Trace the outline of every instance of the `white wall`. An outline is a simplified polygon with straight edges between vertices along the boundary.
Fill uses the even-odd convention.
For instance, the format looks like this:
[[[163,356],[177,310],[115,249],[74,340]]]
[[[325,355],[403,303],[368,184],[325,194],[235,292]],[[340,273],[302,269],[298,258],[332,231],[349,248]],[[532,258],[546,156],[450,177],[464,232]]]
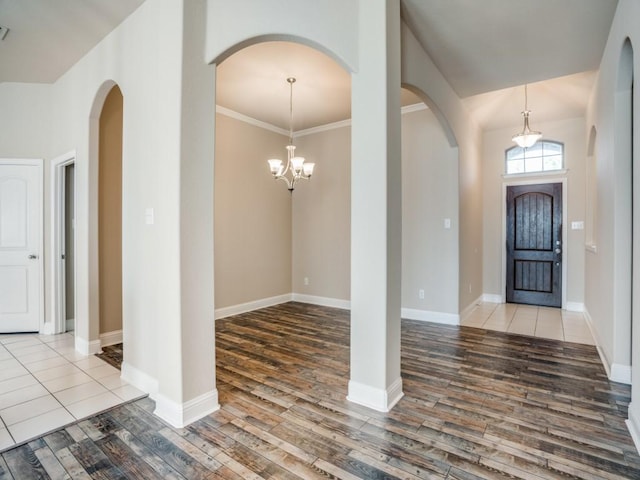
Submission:
[[[511,136],[521,128],[521,124],[515,124],[511,127],[483,132],[483,233],[483,277],[484,293],[494,295],[504,296],[502,264],[502,258],[505,242],[503,235],[503,184],[511,182],[538,180],[542,182],[567,180],[567,189],[562,194],[567,197],[567,222],[566,229],[567,241],[564,246],[564,260],[567,264],[567,282],[566,301],[573,303],[576,309],[584,303],[584,260],[585,230],[571,230],[570,225],[572,221],[585,221],[586,145],[584,118],[575,118],[548,122],[536,122],[534,126],[544,134],[543,139],[561,142],[564,146],[566,175],[533,175],[503,178],[505,165],[505,150],[514,146]]]
[[[50,138],[51,112],[51,86],[46,84],[5,83],[0,83],[0,103],[3,113],[0,117],[0,151],[5,158],[44,158],[48,153]]]
[[[614,265],[625,260],[618,257],[625,252],[616,249],[629,235],[627,222],[620,222],[630,211],[629,202],[624,202],[621,196],[622,183],[629,180],[630,163],[640,164],[640,118],[640,99],[638,93],[637,82],[640,77],[640,24],[637,20],[640,16],[640,3],[635,0],[620,0],[600,66],[596,87],[588,110],[586,128],[587,133],[594,125],[597,131],[596,154],[598,176],[596,213],[597,223],[594,227],[597,251],[588,253],[586,267],[586,305],[602,355],[614,377],[617,372],[631,369],[632,403],[629,409],[629,427],[637,445],[640,449],[640,368],[630,368],[640,366],[640,309],[637,304],[640,299],[640,271],[638,259],[640,243],[640,209],[633,208],[634,263],[633,270],[633,327],[624,311],[630,309],[629,301],[616,302],[616,293],[628,286],[628,278],[616,277]],[[615,143],[617,130],[625,128],[616,121],[615,99],[622,48],[628,37],[633,47],[633,75],[636,87],[633,108],[634,119],[633,140],[635,146],[633,159],[621,154]],[[633,180],[635,193],[640,191],[640,169],[634,168]]]
[[[325,0],[321,2],[294,0],[235,0],[231,2],[224,0],[207,0],[207,31],[206,60],[220,62],[230,55],[243,48],[253,39],[258,38],[262,41],[273,40],[295,40],[316,48],[333,57],[348,70],[354,70],[358,63],[358,29],[353,27],[358,24],[358,10],[359,0]]]
[[[457,283],[458,311],[463,312],[477,299],[482,295],[482,214],[483,210],[482,197],[481,132],[458,97],[406,25],[403,25],[402,36],[403,41],[402,78],[403,86],[410,89],[420,96],[430,108],[440,123],[451,146],[458,148],[458,180],[457,189],[453,195],[457,216],[452,217],[453,225],[458,225],[458,237],[454,240],[458,254],[456,269],[458,273]]]

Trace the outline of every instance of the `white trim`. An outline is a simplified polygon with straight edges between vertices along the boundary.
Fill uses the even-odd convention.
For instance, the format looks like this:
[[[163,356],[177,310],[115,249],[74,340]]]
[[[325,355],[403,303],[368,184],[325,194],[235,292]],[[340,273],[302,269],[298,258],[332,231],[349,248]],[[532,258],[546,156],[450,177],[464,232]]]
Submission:
[[[585,308],[584,303],[578,302],[571,302],[567,301],[565,306],[565,310],[575,312],[584,312]]]
[[[628,407],[628,414],[629,418],[625,422],[637,450],[640,454],[640,419],[634,415],[634,411],[632,407],[633,403],[630,403]]]
[[[62,333],[66,331],[65,285],[64,270],[61,257],[64,234],[64,208],[65,202],[63,197],[64,193],[64,168],[75,163],[76,151],[70,151],[56,158],[51,161],[50,199],[51,209],[51,268],[52,274],[51,305],[51,321],[53,328],[53,333]]]
[[[400,377],[386,389],[381,389],[366,385],[350,380],[348,384],[348,393],[347,400],[352,402],[380,412],[389,412],[402,397],[404,395],[402,389],[402,379]]]
[[[567,275],[569,248],[567,238],[568,193],[567,178],[558,177],[552,178],[548,176],[541,178],[538,175],[536,179],[522,180],[515,180],[511,177],[503,179],[502,188],[502,226],[502,249],[501,282],[501,291],[506,293],[506,269],[507,261],[506,242],[507,238],[506,225],[506,204],[507,186],[513,186],[562,183],[562,286],[562,292],[561,307],[566,309]]]
[[[273,125],[253,118],[242,114],[216,104],[216,113],[218,113],[226,116],[260,128],[262,128],[287,137],[289,136],[289,131]]]
[[[291,297],[291,301],[316,305],[337,308],[346,310],[350,310],[350,300],[346,300],[327,297],[323,297],[303,294],[296,293],[292,293]]]
[[[585,244],[585,250],[590,253],[595,254],[597,254],[597,245],[592,243],[589,243]]]
[[[87,341],[83,339],[76,335],[75,338],[75,350],[79,353],[85,355],[92,355],[101,352],[101,347],[100,340]]]
[[[462,324],[466,319],[473,311],[476,307],[482,303],[484,295],[482,295],[468,305],[460,312],[459,317],[459,325],[463,325]]]
[[[502,174],[502,178],[506,180],[511,179],[525,178],[538,177],[551,177],[555,176],[557,177],[566,176],[569,170],[567,169],[558,169],[560,170],[541,171],[531,172],[512,174]],[[549,180],[542,182],[533,182],[536,183],[558,183]]]
[[[216,113],[218,113],[254,126],[268,130],[281,135],[289,136],[289,131],[268,123],[245,115],[222,106],[216,104]],[[350,127],[352,123],[351,119],[347,119],[292,132],[295,139],[296,138],[304,136],[345,127]],[[408,105],[401,108],[401,114],[403,114],[426,110],[430,107],[421,102],[412,105]]]
[[[306,129],[294,132],[294,138],[296,138],[304,136],[332,130],[345,127],[351,127],[351,119],[344,120],[335,122]]]
[[[107,332],[100,334],[100,341],[101,347],[109,346],[123,342],[123,330],[117,330],[115,331]]]
[[[230,316],[248,312],[255,310],[288,302],[292,299],[292,294],[285,294],[277,296],[257,300],[227,307],[220,308],[215,310],[215,314],[214,316],[216,320]]]
[[[151,398],[155,400],[158,390],[158,383],[157,379],[134,367],[125,361],[123,361],[121,365],[121,379],[131,385],[144,392],[148,393]]]
[[[401,108],[401,114],[404,114],[411,113],[419,111],[428,110],[429,108],[425,103],[421,102],[414,104],[405,106]]]
[[[42,334],[47,335],[55,334],[57,332],[55,332],[53,323],[49,321],[50,322],[45,322],[41,331]]]
[[[401,308],[401,317],[406,319],[413,320],[430,322],[449,325],[460,325],[460,315],[448,313],[413,309],[405,308]],[[475,303],[471,305],[475,308]]]
[[[483,293],[482,297],[482,302],[493,303],[505,303],[505,299],[503,295],[495,294]]]
[[[612,370],[612,365],[606,354],[600,345],[602,344],[598,335],[593,325],[592,319],[588,311],[585,306],[583,313],[585,319],[588,327],[593,338],[596,344],[596,348],[603,366],[606,374],[609,379],[613,381]]]
[[[613,363],[611,366],[611,373],[609,379],[615,382],[631,385],[632,377],[632,369],[630,365],[624,365]]]
[[[213,390],[181,404],[174,401],[159,393],[155,398],[156,404],[154,414],[158,416],[176,428],[182,428],[199,419],[219,409],[218,396],[217,389]]]

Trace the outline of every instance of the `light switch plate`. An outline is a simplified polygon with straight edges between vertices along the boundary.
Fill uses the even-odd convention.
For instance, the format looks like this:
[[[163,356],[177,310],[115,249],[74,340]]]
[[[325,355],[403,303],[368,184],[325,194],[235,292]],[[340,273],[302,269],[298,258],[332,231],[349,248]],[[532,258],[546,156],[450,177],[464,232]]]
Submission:
[[[582,221],[572,221],[571,224],[571,229],[574,230],[583,230],[584,228],[584,222]]]

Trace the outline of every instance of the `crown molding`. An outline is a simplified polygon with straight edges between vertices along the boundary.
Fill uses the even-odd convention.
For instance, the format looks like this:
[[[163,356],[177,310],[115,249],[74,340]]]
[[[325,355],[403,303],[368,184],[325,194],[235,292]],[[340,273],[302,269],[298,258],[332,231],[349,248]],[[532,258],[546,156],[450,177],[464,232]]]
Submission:
[[[273,125],[253,118],[242,114],[222,106],[216,104],[216,113],[218,113],[254,126],[268,130],[289,137],[289,131]]]
[[[285,136],[289,135],[288,131],[273,125],[242,114],[222,106],[216,104],[216,112],[221,114],[238,120]],[[351,119],[344,120],[331,123],[293,132],[293,137],[295,138],[340,128],[351,126]],[[420,111],[429,109],[425,103],[418,103],[402,107],[401,112],[402,115],[409,113]]]

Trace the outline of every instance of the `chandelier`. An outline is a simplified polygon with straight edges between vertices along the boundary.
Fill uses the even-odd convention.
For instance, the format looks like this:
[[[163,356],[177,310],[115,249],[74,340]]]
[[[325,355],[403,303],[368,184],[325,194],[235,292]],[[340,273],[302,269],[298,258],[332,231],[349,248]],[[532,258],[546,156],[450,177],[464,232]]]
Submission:
[[[283,166],[283,161],[279,159],[269,159],[268,162],[270,170],[276,180],[283,180],[287,185],[288,190],[292,192],[297,182],[302,179],[307,180],[311,178],[315,164],[313,163],[305,163],[304,157],[295,156],[295,147],[293,144],[293,85],[297,80],[293,76],[286,79],[290,86],[290,95],[289,110],[290,116],[289,143],[286,147],[287,153],[287,159],[286,166]]]
[[[527,97],[527,86],[525,83],[525,104],[524,111],[521,112],[524,118],[524,123],[522,132],[517,134],[512,137],[512,141],[522,148],[527,148],[532,146],[542,137],[542,133],[538,131],[532,131],[529,126],[529,116],[531,112],[528,110]]]

